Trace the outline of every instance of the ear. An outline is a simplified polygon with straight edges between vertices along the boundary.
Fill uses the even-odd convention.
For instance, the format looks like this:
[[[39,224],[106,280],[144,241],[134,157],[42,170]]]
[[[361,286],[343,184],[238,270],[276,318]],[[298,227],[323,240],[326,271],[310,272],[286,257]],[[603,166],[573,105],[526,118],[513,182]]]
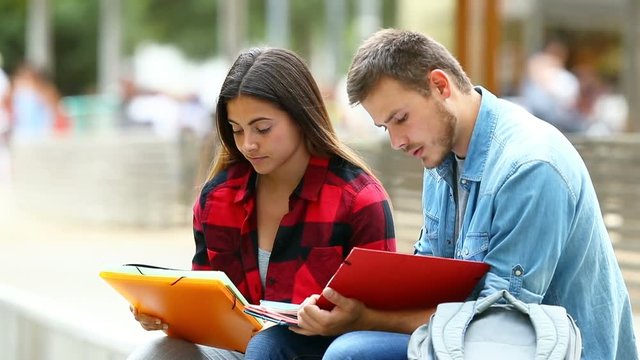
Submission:
[[[447,74],[443,70],[439,69],[434,69],[428,74],[429,84],[430,88],[443,98],[447,98],[451,96],[451,87],[450,80]]]

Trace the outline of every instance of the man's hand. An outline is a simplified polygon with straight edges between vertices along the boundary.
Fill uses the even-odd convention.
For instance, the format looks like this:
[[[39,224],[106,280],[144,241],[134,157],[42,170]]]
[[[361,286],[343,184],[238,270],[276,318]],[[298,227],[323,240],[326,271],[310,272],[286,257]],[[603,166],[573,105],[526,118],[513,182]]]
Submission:
[[[356,330],[361,330],[362,318],[365,314],[366,308],[360,301],[344,297],[332,289],[326,287],[321,294],[336,306],[330,311],[322,310],[316,304],[319,295],[313,295],[305,300],[301,305],[298,314],[298,327],[290,327],[291,330],[297,333],[305,335],[314,335],[333,336]]]

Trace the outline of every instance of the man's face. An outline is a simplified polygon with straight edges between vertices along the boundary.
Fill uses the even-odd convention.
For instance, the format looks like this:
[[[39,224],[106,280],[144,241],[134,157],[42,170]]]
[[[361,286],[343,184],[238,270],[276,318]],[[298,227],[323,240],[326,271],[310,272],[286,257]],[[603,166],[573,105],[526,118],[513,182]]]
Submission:
[[[442,99],[435,94],[438,89],[432,88],[432,94],[428,97],[416,90],[405,86],[397,80],[384,76],[377,84],[362,104],[373,119],[376,126],[385,128],[389,135],[392,148],[406,153],[421,160],[424,167],[430,169],[440,165],[452,150],[455,140],[457,119],[445,106]]]

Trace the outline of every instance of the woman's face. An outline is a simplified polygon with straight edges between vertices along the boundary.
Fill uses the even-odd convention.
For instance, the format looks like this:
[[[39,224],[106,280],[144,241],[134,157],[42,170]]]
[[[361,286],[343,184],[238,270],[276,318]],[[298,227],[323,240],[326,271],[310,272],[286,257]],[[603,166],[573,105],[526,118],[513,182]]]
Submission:
[[[238,149],[252,165],[257,173],[265,175],[292,170],[297,170],[298,165],[306,167],[308,160],[309,154],[306,148],[302,132],[288,113],[272,103],[249,95],[241,95],[227,102],[228,121],[232,128],[236,145]]]

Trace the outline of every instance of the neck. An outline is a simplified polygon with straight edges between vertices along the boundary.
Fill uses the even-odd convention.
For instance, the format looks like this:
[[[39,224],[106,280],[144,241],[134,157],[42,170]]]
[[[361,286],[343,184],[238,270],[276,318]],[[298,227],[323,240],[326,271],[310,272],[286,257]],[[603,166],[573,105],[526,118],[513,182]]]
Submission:
[[[479,112],[481,101],[481,95],[473,88],[469,94],[461,94],[460,92],[455,100],[457,104],[456,107],[461,110],[457,113],[458,119],[458,124],[455,142],[452,150],[459,158],[465,158],[467,154],[468,148],[475,124]]]

